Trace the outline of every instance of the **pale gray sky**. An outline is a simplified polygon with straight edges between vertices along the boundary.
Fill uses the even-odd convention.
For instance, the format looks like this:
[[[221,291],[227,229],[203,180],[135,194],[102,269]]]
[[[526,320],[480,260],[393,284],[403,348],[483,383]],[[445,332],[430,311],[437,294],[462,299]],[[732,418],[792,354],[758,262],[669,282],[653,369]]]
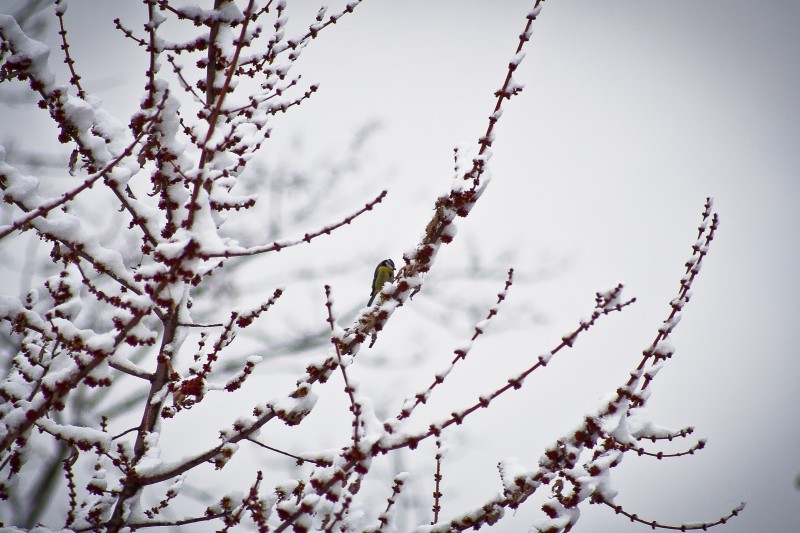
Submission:
[[[511,428],[500,416],[478,415],[477,428],[453,435],[445,473],[445,514],[481,502],[499,489],[495,462],[510,455],[533,467],[547,444],[579,422],[581,415],[620,383],[669,310],[706,196],[714,196],[722,224],[676,335],[677,353],[659,376],[650,407],[656,421],[671,427],[696,426],[695,435],[709,439],[706,449],[691,457],[660,461],[629,456],[615,472],[619,503],[632,512],[667,523],[713,520],[746,499],[745,512],[717,532],[796,531],[800,520],[800,492],[792,485],[800,470],[800,363],[799,353],[800,193],[800,3],[784,0],[755,3],[742,0],[612,1],[546,1],[517,77],[527,88],[507,105],[494,148],[491,186],[471,216],[460,224],[458,239],[438,256],[442,270],[465,264],[468,241],[489,257],[511,247],[517,254],[511,266],[530,272],[544,260],[563,260],[564,268],[549,280],[513,288],[510,299],[533,302],[547,317],[547,324],[497,334],[468,363],[447,398],[451,403],[474,398],[549,347],[591,309],[594,292],[622,281],[639,301],[620,316],[608,317],[571,352],[496,409],[514,414]],[[366,220],[298,256],[310,260],[363,243],[353,256],[396,259],[416,242],[437,196],[450,185],[453,145],[474,142],[482,132],[531,1],[366,0],[354,13],[326,32],[303,53],[304,81],[320,83],[321,89],[308,103],[277,121],[269,159],[291,161],[292,139],[300,134],[308,146],[325,153],[372,119],[383,123],[371,144],[369,174],[340,213],[321,213],[321,223],[353,210],[386,185],[391,191],[386,203]],[[139,27],[145,10],[139,4],[72,0],[68,13],[73,50],[85,81],[125,123],[143,88],[144,57],[112,28],[113,11],[123,9],[130,26]],[[398,315],[371,357],[401,358],[420,348],[407,338],[426,322],[409,309]],[[17,137],[38,142],[49,119],[36,109],[0,109],[0,144]],[[646,531],[604,509],[587,506],[575,532]],[[364,298],[372,262],[333,281],[343,308]],[[448,361],[453,345],[449,337],[406,376],[412,391]],[[503,522],[496,531],[525,531],[540,510],[531,504]],[[379,396],[388,385],[379,370],[367,366],[361,377],[365,390]],[[289,2],[292,19],[300,28],[317,3]],[[489,306],[500,282],[483,290],[476,304]],[[436,339],[440,330],[429,327],[419,338]]]

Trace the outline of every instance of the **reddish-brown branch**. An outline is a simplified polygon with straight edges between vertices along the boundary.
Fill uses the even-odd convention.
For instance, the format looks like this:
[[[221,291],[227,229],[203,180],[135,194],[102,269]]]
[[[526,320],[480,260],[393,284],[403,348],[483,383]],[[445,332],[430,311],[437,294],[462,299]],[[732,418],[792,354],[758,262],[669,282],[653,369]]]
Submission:
[[[681,531],[700,530],[706,531],[708,529],[715,526],[725,524],[732,518],[738,516],[745,506],[744,502],[733,509],[726,515],[714,521],[701,523],[690,523],[674,525],[663,524],[657,521],[644,519],[635,514],[625,511],[621,506],[610,503],[606,501],[597,502],[602,503],[613,509],[616,514],[620,514],[629,518],[631,522],[637,522],[648,526],[653,529],[661,529]]]
[[[174,520],[167,520],[132,523],[125,525],[132,530],[154,527],[174,527],[210,521],[223,518],[231,514],[226,511],[216,513],[211,513],[203,516]],[[73,530],[77,533],[95,531],[110,524],[107,523],[96,526],[90,526]]]
[[[82,99],[86,99],[86,94],[81,85],[80,82],[81,77],[76,73],[74,66],[75,63],[71,56],[67,38],[67,32],[65,27],[63,18],[64,14],[62,7],[62,0],[55,0],[56,14],[59,24],[59,31],[58,33],[61,38],[61,48],[64,52],[65,56],[64,63],[66,63],[69,69],[71,75],[70,82],[78,91],[78,96]]]
[[[355,396],[355,390],[349,381],[346,369],[347,364],[343,363],[340,347],[341,339],[337,338],[335,334],[335,321],[332,310],[331,289],[330,285],[325,285],[327,318],[332,334],[331,339],[338,361],[338,365],[342,374],[345,387],[345,391],[348,396],[350,403],[350,410],[354,418],[353,422],[352,453],[360,453],[359,448],[361,425],[360,417],[362,408]]]
[[[525,379],[536,370],[547,365],[550,358],[565,348],[571,348],[579,335],[592,327],[600,317],[615,311],[619,311],[625,307],[635,302],[635,298],[609,308],[604,308],[598,305],[589,320],[581,322],[580,326],[570,333],[562,338],[561,342],[545,356],[540,356],[536,363],[515,377],[509,378],[507,384],[487,395],[481,396],[475,404],[461,411],[454,411],[449,418],[442,422],[431,425],[427,431],[414,435],[407,435],[395,442],[386,443],[383,439],[376,442],[373,446],[374,453],[385,453],[391,450],[404,448],[409,446],[413,449],[422,441],[433,436],[439,436],[444,429],[454,424],[460,425],[466,417],[481,408],[487,408],[493,400],[510,390],[521,388]]]
[[[387,499],[387,504],[383,512],[378,517],[378,523],[376,527],[366,529],[364,533],[381,533],[389,523],[389,514],[402,490],[406,476],[406,474],[399,474],[394,478],[394,482],[392,488],[392,494]]]
[[[244,439],[257,445],[263,448],[274,452],[280,454],[287,456],[296,460],[298,465],[301,465],[305,462],[309,462],[313,464],[322,467],[326,467],[331,465],[325,462],[299,456],[270,446],[248,437]]]
[[[439,514],[441,510],[440,498],[443,496],[440,490],[440,484],[442,479],[441,466],[443,457],[441,437],[436,439],[437,452],[435,456],[436,468],[434,476],[434,480],[435,484],[433,493],[434,499],[432,510],[434,515],[432,520],[431,525],[437,524],[439,520]]]
[[[513,74],[518,65],[510,62],[505,79],[500,89],[495,94],[497,98],[493,113],[490,116],[486,132],[479,140],[480,150],[479,148],[478,157],[474,159],[473,166],[470,171],[465,174],[464,179],[471,179],[473,182],[473,190],[480,184],[480,176],[483,174],[485,162],[481,157],[485,154],[493,142],[494,132],[494,128],[498,121],[498,112],[502,109],[503,100],[508,99],[516,93],[509,90],[509,87],[513,78]],[[525,28],[519,37],[519,43],[515,52],[515,56],[521,53],[525,44],[530,38],[532,25],[536,18],[537,9],[544,0],[536,0],[534,7],[527,17],[527,22]]]
[[[704,449],[706,444],[705,440],[701,439],[690,448],[681,452],[670,453],[658,452],[649,452],[638,446],[631,446],[631,449],[636,452],[640,456],[647,456],[654,457],[660,460],[666,458],[671,458],[692,455],[697,451]]]
[[[434,388],[443,383],[457,363],[465,359],[469,350],[461,348],[455,350],[455,356],[451,362],[447,370],[437,375],[427,389],[414,395],[414,402],[412,405],[404,406],[396,418],[399,421],[406,419],[410,416],[416,407],[427,401]],[[499,305],[505,300],[507,293],[513,282],[513,268],[508,271],[504,288],[497,296],[497,302],[488,312],[484,322],[487,323],[497,314]],[[476,325],[472,336],[470,342],[474,341],[484,332],[483,328]],[[392,428],[387,428],[390,432]]]
[[[312,240],[322,235],[327,235],[339,228],[350,223],[359,216],[371,210],[386,197],[387,191],[383,190],[376,198],[354,213],[346,217],[339,222],[321,229],[315,232],[305,234],[303,238],[291,241],[277,242],[267,245],[238,250],[234,249],[221,252],[206,252],[200,251],[198,254],[200,258],[207,259],[218,257],[223,257],[227,258],[232,257],[251,256],[276,251],[280,251],[286,248],[300,244],[304,242],[308,244]]]
[[[675,327],[674,321],[688,301],[692,285],[701,268],[703,259],[707,253],[708,247],[714,238],[719,223],[717,214],[712,211],[712,198],[707,198],[703,213],[701,224],[698,229],[698,244],[693,245],[692,259],[686,265],[686,273],[682,279],[678,295],[671,303],[671,311],[656,335],[650,346],[643,352],[643,356],[636,370],[627,381],[625,388],[620,390],[628,391],[639,379],[640,374],[644,375],[640,390],[645,391],[654,377],[642,371],[648,363],[653,364],[659,360],[660,356],[656,353],[656,349],[660,342],[666,339]],[[644,405],[645,401],[641,395],[634,399],[634,406]]]

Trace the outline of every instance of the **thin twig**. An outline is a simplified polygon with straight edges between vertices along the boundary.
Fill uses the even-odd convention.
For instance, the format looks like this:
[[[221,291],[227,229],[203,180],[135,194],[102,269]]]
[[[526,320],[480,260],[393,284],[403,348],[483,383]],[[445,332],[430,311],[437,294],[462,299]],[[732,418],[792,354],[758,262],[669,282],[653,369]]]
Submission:
[[[433,494],[434,498],[434,502],[432,510],[434,515],[431,525],[435,525],[439,520],[439,515],[441,508],[440,500],[442,495],[440,485],[442,479],[441,466],[443,457],[442,448],[442,440],[440,436],[436,441],[437,452],[435,456],[436,466],[436,470],[434,476],[435,486]]]
[[[640,518],[637,514],[633,514],[626,511],[619,505],[615,505],[606,501],[600,501],[604,504],[613,509],[616,514],[620,514],[627,517],[633,522],[644,524],[653,529],[663,529],[680,531],[699,530],[705,531],[710,528],[719,525],[725,524],[732,518],[738,516],[741,511],[745,508],[745,501],[734,508],[726,515],[712,522],[698,523],[690,523],[674,525],[663,524],[653,520],[648,520]]]
[[[302,457],[270,446],[260,442],[250,437],[247,437],[243,440],[246,440],[271,451],[278,453],[297,460],[300,466],[303,462],[309,462],[318,466],[323,467],[330,466],[328,463],[307,458]]]
[[[375,199],[369,202],[362,208],[337,223],[323,228],[315,232],[305,234],[303,238],[290,241],[276,242],[271,244],[243,249],[229,249],[222,252],[198,252],[198,256],[204,259],[219,257],[230,258],[228,257],[250,256],[270,252],[277,251],[300,244],[304,242],[308,243],[313,239],[322,235],[327,235],[338,228],[351,223],[356,218],[366,212],[371,210],[386,197],[387,191],[383,190]]]

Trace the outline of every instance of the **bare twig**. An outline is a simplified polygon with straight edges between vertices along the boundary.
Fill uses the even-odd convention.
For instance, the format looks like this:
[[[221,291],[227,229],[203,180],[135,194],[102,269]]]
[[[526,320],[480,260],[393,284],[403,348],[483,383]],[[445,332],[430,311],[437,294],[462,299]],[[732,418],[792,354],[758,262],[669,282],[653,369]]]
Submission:
[[[385,198],[388,191],[384,190],[373,200],[369,202],[362,208],[338,222],[324,227],[316,232],[310,233],[306,233],[303,238],[289,241],[277,241],[271,244],[243,249],[228,249],[222,252],[215,252],[201,251],[198,255],[205,259],[220,257],[232,257],[249,256],[276,251],[280,251],[286,248],[300,244],[304,242],[308,243],[315,238],[324,235],[328,235],[333,231],[343,226],[351,223],[357,217],[371,210]]]
[[[690,523],[674,525],[668,525],[652,520],[641,519],[637,514],[628,513],[620,506],[602,500],[602,503],[613,509],[616,514],[620,514],[629,518],[631,522],[637,522],[648,526],[652,529],[661,529],[681,531],[700,530],[705,531],[712,527],[725,524],[732,518],[738,516],[741,511],[745,508],[745,502],[741,503],[733,509],[726,515],[714,521],[701,523]]]

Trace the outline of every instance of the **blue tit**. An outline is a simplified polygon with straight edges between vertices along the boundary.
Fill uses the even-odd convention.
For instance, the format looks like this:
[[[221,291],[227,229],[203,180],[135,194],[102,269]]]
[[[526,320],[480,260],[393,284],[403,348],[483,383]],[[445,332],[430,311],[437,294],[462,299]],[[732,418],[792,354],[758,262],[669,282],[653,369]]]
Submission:
[[[375,298],[380,292],[383,286],[387,281],[389,282],[394,281],[394,275],[395,265],[391,259],[386,259],[379,263],[375,270],[371,288],[371,295],[367,306],[371,306]]]

